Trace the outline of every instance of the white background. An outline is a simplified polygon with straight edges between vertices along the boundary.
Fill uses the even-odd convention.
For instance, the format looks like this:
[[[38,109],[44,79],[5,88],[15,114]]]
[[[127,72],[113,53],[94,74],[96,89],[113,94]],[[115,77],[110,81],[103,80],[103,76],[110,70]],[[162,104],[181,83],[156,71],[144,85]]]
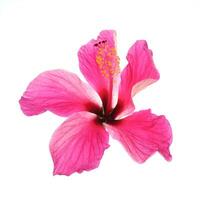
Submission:
[[[46,199],[51,200],[79,200],[100,200],[104,199],[149,200],[189,199],[196,200],[200,199],[200,148],[200,105],[199,89],[200,83],[200,52],[199,48],[200,42],[200,5],[198,0],[165,1],[103,0],[64,1],[58,0],[0,0],[0,185],[0,199],[5,200],[17,199],[24,200]],[[77,52],[80,46],[96,36],[102,29],[115,29],[118,34],[118,49],[122,68],[126,63],[125,55],[128,49],[136,39],[146,39],[154,53],[154,59],[161,76],[160,80],[136,96],[135,101],[137,110],[151,108],[154,113],[165,114],[170,121],[173,129],[174,138],[171,150],[173,157],[172,162],[166,162],[159,154],[155,154],[143,165],[138,164],[131,159],[118,142],[110,139],[111,147],[106,151],[98,169],[80,174],[74,174],[69,177],[52,175],[53,165],[48,148],[48,144],[52,133],[65,119],[48,113],[33,117],[27,117],[23,115],[19,107],[18,102],[28,83],[40,72],[51,69],[60,68],[75,72],[81,76],[78,66]]]

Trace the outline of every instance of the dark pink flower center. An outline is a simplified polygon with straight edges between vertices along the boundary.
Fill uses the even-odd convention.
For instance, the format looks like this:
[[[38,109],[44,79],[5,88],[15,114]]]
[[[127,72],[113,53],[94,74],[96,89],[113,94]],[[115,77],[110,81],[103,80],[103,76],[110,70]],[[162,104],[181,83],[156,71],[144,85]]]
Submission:
[[[103,122],[108,123],[112,123],[116,120],[115,119],[112,115],[112,113],[111,113],[107,115],[103,114],[105,113],[103,112],[102,112],[97,115],[98,121],[101,123],[105,123]]]
[[[115,107],[115,108],[112,109],[111,112],[108,113],[106,110],[107,109],[103,106],[104,107],[100,107],[98,106],[93,104],[89,104],[87,105],[87,109],[88,111],[93,113],[97,115],[97,122],[101,124],[104,123],[106,123],[111,124],[116,123],[120,121],[119,119],[117,120],[116,118],[118,114],[121,110],[122,109],[122,105],[119,101],[118,103]]]

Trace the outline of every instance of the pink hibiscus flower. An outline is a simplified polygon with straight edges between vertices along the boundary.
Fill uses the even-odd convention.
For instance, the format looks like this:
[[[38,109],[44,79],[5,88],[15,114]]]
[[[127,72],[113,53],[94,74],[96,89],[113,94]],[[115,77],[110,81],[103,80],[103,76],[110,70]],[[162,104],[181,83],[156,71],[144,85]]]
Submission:
[[[31,116],[40,114],[48,110],[62,117],[68,117],[55,132],[50,142],[50,150],[54,164],[54,175],[69,175],[75,172],[81,173],[84,170],[88,171],[98,167],[104,152],[109,146],[108,142],[110,134],[121,143],[132,158],[141,164],[157,151],[167,160],[171,160],[171,156],[169,151],[169,147],[172,141],[172,133],[170,125],[165,116],[159,116],[152,114],[150,110],[143,110],[138,112],[134,112],[135,107],[131,98],[138,92],[159,79],[159,74],[153,62],[151,51],[144,40],[139,40],[129,49],[127,57],[128,64],[120,74],[119,59],[116,48],[116,31],[106,30],[101,32],[96,40],[92,40],[80,48],[78,55],[81,71],[90,85],[83,82],[73,73],[68,72],[64,70],[54,70],[43,72],[32,81],[19,101],[21,108],[25,115]]]

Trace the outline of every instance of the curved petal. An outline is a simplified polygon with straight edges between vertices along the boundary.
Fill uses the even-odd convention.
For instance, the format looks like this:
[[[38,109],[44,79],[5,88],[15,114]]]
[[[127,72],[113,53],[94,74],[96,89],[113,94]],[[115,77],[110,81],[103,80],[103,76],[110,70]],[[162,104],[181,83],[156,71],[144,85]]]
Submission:
[[[117,95],[115,93],[119,91],[116,88],[119,78],[119,57],[117,56],[116,45],[116,35],[115,31],[110,30],[106,30],[101,32],[96,40],[92,40],[85,45],[81,47],[78,53],[80,69],[86,79],[99,94],[102,100],[104,107],[108,113],[111,109],[114,103],[112,97]]]
[[[109,147],[108,142],[109,137],[102,125],[97,122],[96,115],[88,112],[82,112],[74,114],[67,119],[55,132],[51,140],[50,145],[50,149],[54,164],[54,175],[58,174],[59,175],[69,175],[75,172],[81,173],[84,170],[88,171],[97,168],[103,155],[105,149]]]
[[[134,111],[134,105],[132,101],[132,97],[141,90],[159,79],[159,73],[156,68],[153,61],[152,54],[152,50],[148,49],[147,42],[143,40],[139,40],[130,48],[127,55],[128,65],[124,69],[121,74],[121,81],[119,90],[118,109],[116,108],[118,110],[118,114],[124,112],[123,115],[129,114]]]
[[[39,114],[48,110],[58,115],[63,116],[67,116],[72,113],[80,111],[90,111],[92,112],[96,110],[100,109],[101,102],[100,99],[94,90],[80,80],[75,74],[62,70],[53,70],[51,71],[47,71],[42,73],[33,80],[29,85],[21,98],[19,102],[22,110],[27,116],[35,115]]]
[[[132,115],[121,120],[112,125],[107,125],[107,129],[109,133],[123,145],[126,150],[135,161],[142,163],[150,157],[151,155],[157,151],[167,160],[171,160],[171,156],[169,151],[169,147],[172,141],[172,131],[169,123],[165,116],[157,116],[154,114],[152,114],[150,110],[144,110],[132,114]]]

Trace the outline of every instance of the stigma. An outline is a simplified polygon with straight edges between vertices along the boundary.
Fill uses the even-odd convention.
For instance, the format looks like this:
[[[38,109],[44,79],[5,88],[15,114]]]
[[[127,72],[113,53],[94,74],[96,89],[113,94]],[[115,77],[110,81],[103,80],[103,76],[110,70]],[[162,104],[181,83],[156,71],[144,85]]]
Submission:
[[[116,48],[112,47],[111,48],[106,40],[104,40],[99,42],[94,44],[94,45],[97,49],[96,56],[96,62],[100,70],[102,75],[107,78],[110,78],[115,76],[119,74],[120,73],[119,60],[120,62],[118,55],[117,57],[117,53]]]

